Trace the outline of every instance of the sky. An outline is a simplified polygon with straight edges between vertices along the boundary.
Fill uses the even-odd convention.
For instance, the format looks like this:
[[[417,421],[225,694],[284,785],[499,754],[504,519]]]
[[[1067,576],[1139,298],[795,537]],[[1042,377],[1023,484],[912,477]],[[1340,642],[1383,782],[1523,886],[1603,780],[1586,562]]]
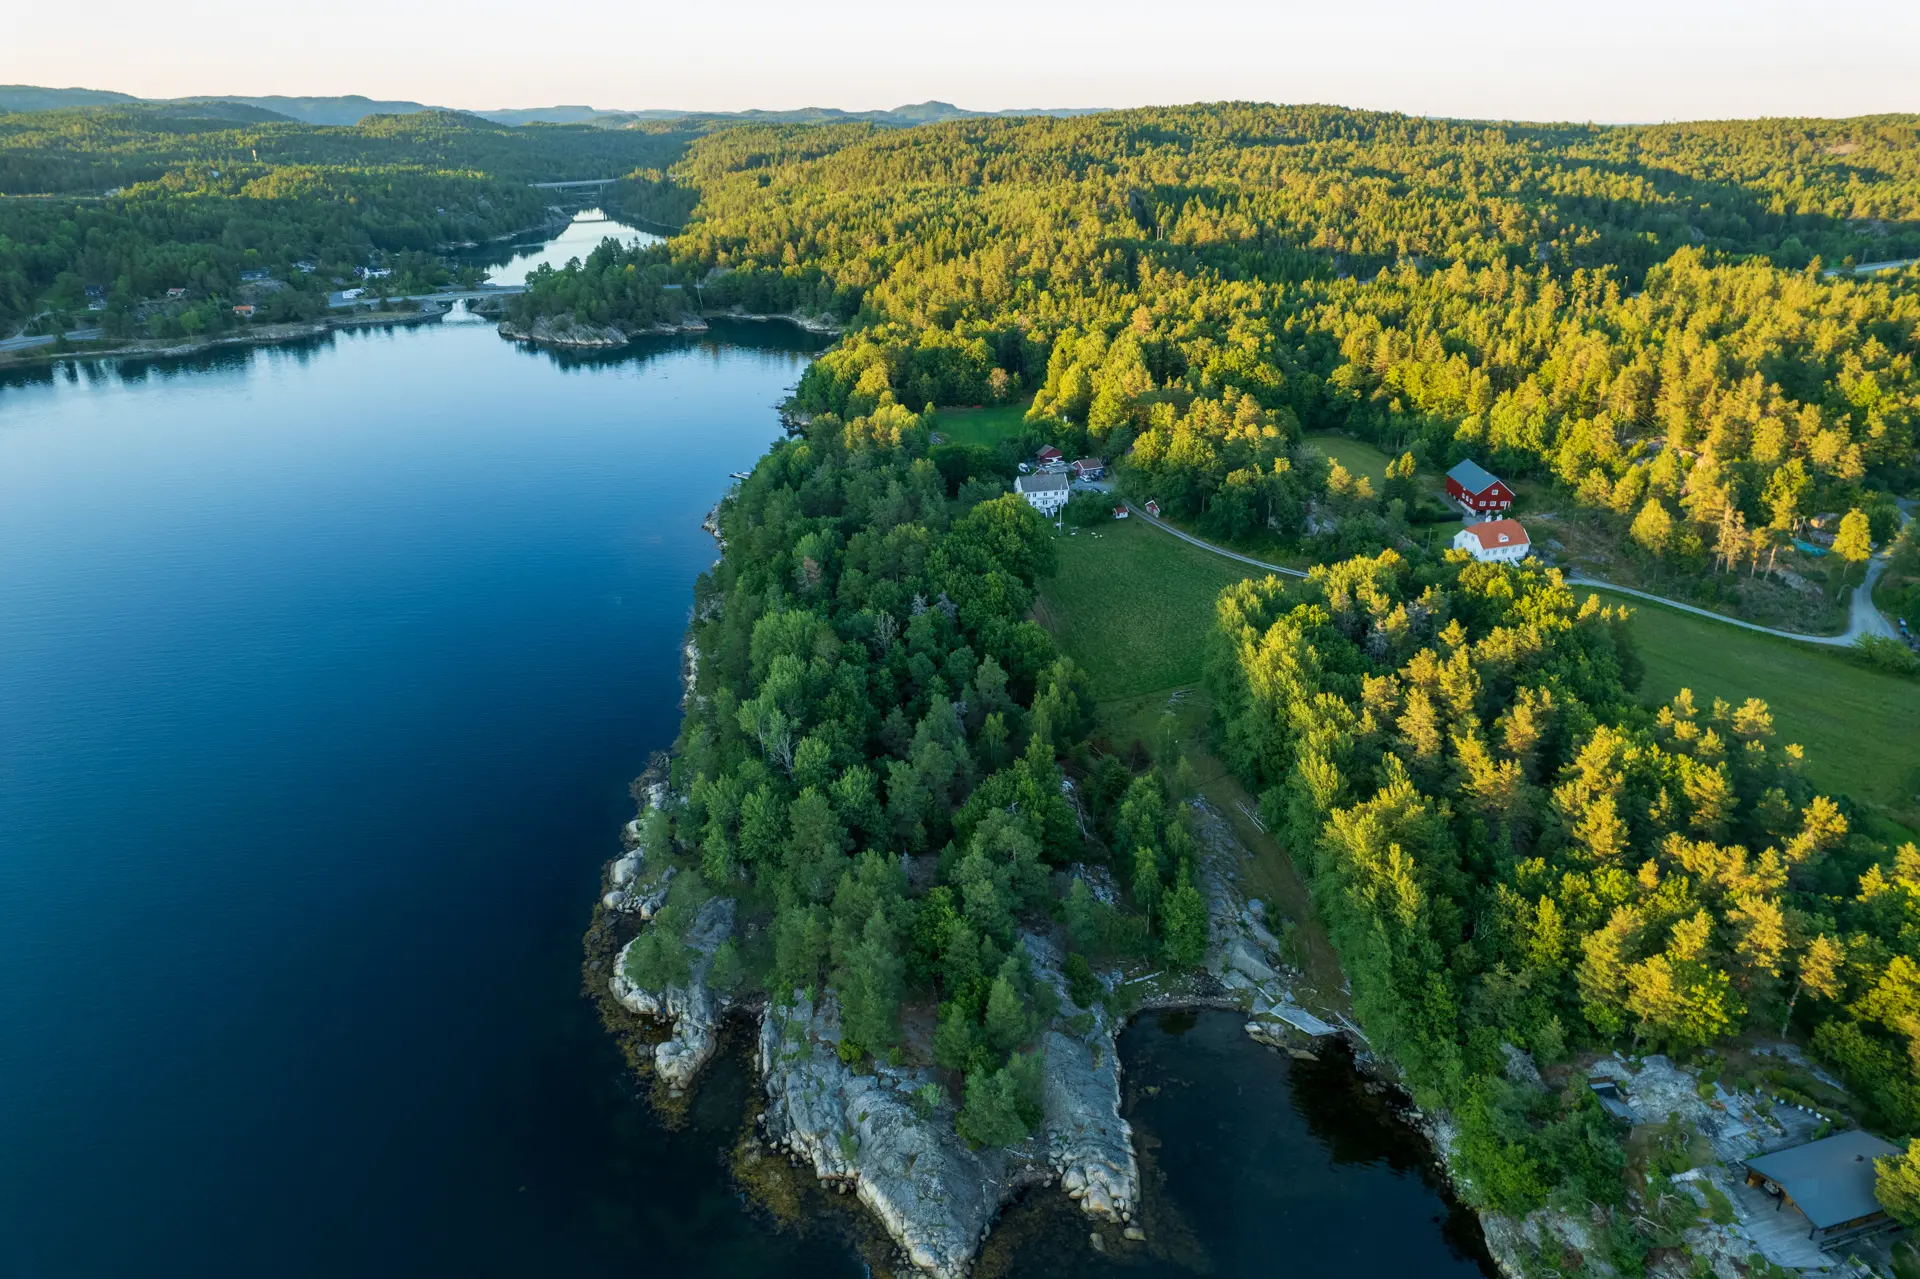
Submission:
[[[1797,0],[1622,0],[1575,4],[1515,0],[977,0],[965,5],[868,0],[740,0],[708,5],[637,0],[576,0],[555,9],[504,0],[333,0],[295,5],[254,0],[88,0],[79,6],[0,0],[7,37],[0,44],[0,82],[115,89],[141,96],[355,94],[474,109],[582,104],[608,109],[881,108],[938,98],[974,109],[1145,105],[1220,99],[1316,102],[1444,116],[1608,122],[1920,111],[1920,2],[1863,0],[1844,7]]]

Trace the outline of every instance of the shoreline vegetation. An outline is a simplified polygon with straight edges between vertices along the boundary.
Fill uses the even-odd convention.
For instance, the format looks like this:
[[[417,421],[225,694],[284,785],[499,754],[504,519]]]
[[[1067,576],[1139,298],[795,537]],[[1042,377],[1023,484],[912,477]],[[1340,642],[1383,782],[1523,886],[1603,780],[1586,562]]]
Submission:
[[[1411,1097],[1506,1275],[1731,1279],[1816,1263],[1753,1231],[1739,1158],[1811,1134],[1805,1113],[1907,1139],[1920,1125],[1920,849],[1897,825],[1818,785],[1755,691],[1648,703],[1634,617],[1540,565],[1481,565],[1446,547],[1437,477],[1465,459],[1499,471],[1552,554],[1747,613],[1817,619],[1858,582],[1877,545],[1912,561],[1898,502],[1920,485],[1920,270],[1829,272],[1920,253],[1920,116],[1605,127],[1413,119],[1388,113],[1233,103],[879,129],[863,124],[508,130],[443,112],[314,130],[207,104],[0,116],[0,191],[74,192],[69,202],[0,201],[0,322],[48,325],[97,310],[110,334],[200,339],[252,304],[265,322],[317,322],[325,286],[371,270],[407,293],[457,277],[433,246],[489,236],[546,206],[528,184],[620,162],[606,208],[679,228],[659,244],[605,243],[501,304],[502,333],[556,346],[607,346],[721,313],[833,325],[840,339],[807,367],[782,414],[790,430],[713,512],[722,558],[696,583],[682,729],[647,777],[594,916],[588,982],[665,1033],[640,1056],[667,1093],[692,1086],[731,1010],[759,1009],[765,1140],[867,1205],[913,1269],[956,1277],[1015,1187],[1058,1181],[1114,1248],[1138,1244],[1139,1170],[1114,1088],[1113,1029],[1154,1000],[1232,998],[1256,1039],[1307,1053],[1320,1033],[1349,1034]],[[1185,646],[1163,669],[1198,679],[1116,725],[1095,691],[1130,692],[1127,646],[1053,613],[1063,538],[1099,537],[1107,502],[1069,502],[1057,531],[1008,488],[1039,447],[1104,459],[1121,492],[1153,498],[1173,525],[1310,574],[1229,582],[1187,626],[1142,625]],[[1920,1144],[1877,1170],[1888,1210],[1920,1225]],[[1290,897],[1258,901],[1241,888],[1268,843]],[[1588,1086],[1599,1075],[1623,1082],[1627,1123]]]
[[[1826,1115],[1898,1135],[1920,1127],[1909,1020],[1920,854],[1811,785],[1761,699],[1644,705],[1632,617],[1538,567],[1479,565],[1430,543],[1436,473],[1475,455],[1516,476],[1525,500],[1569,504],[1649,564],[1735,596],[1834,509],[1846,512],[1838,557],[1898,518],[1890,494],[1912,484],[1916,293],[1907,277],[1828,278],[1808,245],[1846,241],[1806,198],[1784,217],[1751,209],[1670,242],[1624,203],[1559,205],[1516,175],[1544,162],[1564,184],[1597,147],[1663,173],[1672,207],[1705,218],[1703,144],[1686,130],[1528,131],[1525,146],[1493,129],[1331,110],[1188,108],[907,134],[741,127],[698,140],[666,176],[689,206],[678,236],[536,274],[509,321],[636,328],[684,315],[683,293],[838,318],[847,331],[800,379],[781,441],[715,512],[724,555],[697,587],[685,721],[604,888],[597,976],[619,1008],[661,1021],[647,1069],[668,1094],[691,1086],[730,1007],[759,1010],[767,1142],[867,1204],[911,1270],[957,1276],[1014,1186],[1056,1180],[1094,1220],[1134,1228],[1130,1153],[1094,1179],[1071,1141],[1074,1061],[1102,1056],[1136,1000],[1230,997],[1273,1042],[1310,1052],[1312,1030],[1349,1035],[1410,1098],[1506,1275],[1738,1274],[1800,1260],[1743,1227],[1738,1158],[1812,1133],[1768,1098],[1818,1096]],[[1114,738],[1079,659],[1092,646],[1040,599],[1062,539],[1005,490],[1039,445],[1106,460],[1120,484],[1211,539],[1314,565],[1307,581],[1242,580],[1219,593],[1200,671],[1198,739],[1161,727]],[[1232,893],[1246,855],[1212,856],[1207,831],[1244,819],[1276,841],[1309,894],[1296,918]],[[1519,183],[1504,229],[1419,177],[1473,149]],[[1731,129],[1747,191],[1775,202],[1793,136],[1829,137],[1844,121]],[[1352,1000],[1297,1005],[1290,941],[1323,926]],[[1315,166],[1393,174],[1362,213],[1312,205]],[[1894,204],[1920,188],[1920,136],[1895,131],[1880,158]],[[1234,779],[1238,816],[1197,795],[1203,760]],[[937,176],[972,154],[993,155],[994,180],[973,186]],[[1622,1080],[1626,1128],[1586,1085],[1596,1075]],[[1090,536],[1109,512],[1071,502],[1072,536]],[[935,405],[983,408],[949,441]]]

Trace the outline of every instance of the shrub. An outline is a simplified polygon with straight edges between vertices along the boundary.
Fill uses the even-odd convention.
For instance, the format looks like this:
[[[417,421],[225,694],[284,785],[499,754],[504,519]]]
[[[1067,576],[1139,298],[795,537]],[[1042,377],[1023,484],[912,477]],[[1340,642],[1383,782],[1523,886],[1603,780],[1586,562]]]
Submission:
[[[1883,636],[1866,635],[1859,638],[1854,646],[1856,660],[1871,668],[1906,677],[1920,676],[1920,659],[1901,641]]]
[[[1075,1004],[1082,1008],[1091,1009],[1104,994],[1104,990],[1085,956],[1076,951],[1067,956],[1064,968],[1070,996]]]

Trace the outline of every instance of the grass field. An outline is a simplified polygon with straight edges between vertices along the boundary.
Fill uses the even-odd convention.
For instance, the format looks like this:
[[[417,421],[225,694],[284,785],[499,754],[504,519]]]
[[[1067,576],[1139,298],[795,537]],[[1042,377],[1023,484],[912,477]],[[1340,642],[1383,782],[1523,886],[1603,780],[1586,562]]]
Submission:
[[[1140,521],[1118,521],[1059,539],[1060,572],[1044,584],[1036,614],[1090,677],[1095,697],[1102,702],[1164,690],[1198,681],[1204,638],[1214,622],[1213,604],[1222,588],[1259,571],[1187,544]]]
[[[990,446],[1018,434],[1023,424],[1027,404],[1023,402],[977,408],[943,408],[936,411],[933,428],[946,442],[954,444]]]
[[[1819,790],[1851,796],[1910,829],[1920,830],[1920,692],[1920,683],[1856,666],[1843,655],[1822,648],[1747,632],[1644,602],[1598,592],[1633,609],[1635,634],[1648,672],[1641,692],[1648,703],[1663,703],[1684,687],[1693,689],[1697,703],[1708,704],[1717,696],[1736,703],[1755,696],[1772,709],[1778,740],[1800,743],[1807,750],[1806,776]]]
[[[1312,445],[1333,461],[1337,462],[1355,476],[1366,475],[1377,493],[1385,482],[1385,468],[1392,459],[1384,452],[1371,444],[1341,434],[1320,432],[1304,435],[1303,442]]]

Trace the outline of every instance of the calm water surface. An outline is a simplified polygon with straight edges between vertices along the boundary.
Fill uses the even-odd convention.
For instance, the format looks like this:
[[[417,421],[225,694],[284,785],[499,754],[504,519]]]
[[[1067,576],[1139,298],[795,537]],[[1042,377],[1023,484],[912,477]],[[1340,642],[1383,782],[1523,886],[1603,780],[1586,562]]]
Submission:
[[[661,237],[629,225],[608,219],[599,208],[592,208],[576,213],[569,225],[558,235],[550,239],[488,245],[470,252],[472,257],[490,268],[485,282],[498,285],[523,284],[528,274],[544,264],[560,269],[572,258],[586,258],[604,239],[613,238],[627,245],[656,243]]]
[[[0,1276],[859,1275],[838,1233],[782,1234],[744,1206],[724,1167],[751,1082],[738,1056],[709,1074],[687,1127],[658,1124],[579,993],[579,938],[634,775],[677,726],[677,650],[696,576],[715,555],[698,522],[736,470],[750,467],[778,431],[771,407],[801,372],[805,335],[748,324],[586,361],[504,344],[486,325],[451,323],[159,365],[64,365],[0,381]],[[1011,1216],[1001,1272],[1036,1276],[1146,1267],[1169,1273],[1267,1273],[1248,1240],[1366,1218],[1401,1251],[1324,1253],[1292,1274],[1463,1273],[1403,1132],[1358,1159],[1312,1117],[1325,1103],[1224,1019],[1174,1037],[1145,1022],[1126,1041],[1136,1121],[1151,1140],[1166,1255],[1106,1263],[1085,1249],[1082,1222],[1020,1233],[1060,1197],[1040,1196]]]

